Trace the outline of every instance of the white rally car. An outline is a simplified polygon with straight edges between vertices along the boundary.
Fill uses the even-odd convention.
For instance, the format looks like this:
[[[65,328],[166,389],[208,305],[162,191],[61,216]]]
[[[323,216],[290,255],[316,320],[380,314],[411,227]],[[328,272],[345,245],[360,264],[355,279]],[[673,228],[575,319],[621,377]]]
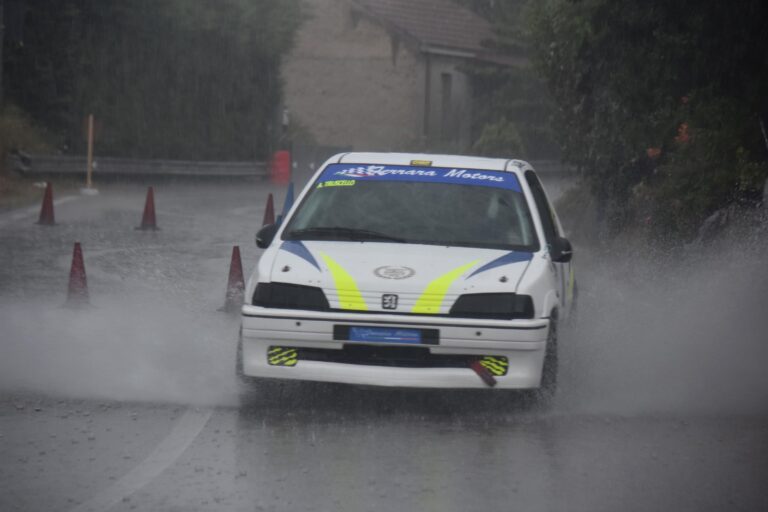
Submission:
[[[380,153],[350,153],[333,156],[319,169],[280,224],[266,226],[257,234],[257,246],[266,248],[247,286],[236,369],[240,378],[294,379],[368,385],[437,388],[536,388],[549,397],[555,389],[557,372],[557,323],[568,315],[573,297],[574,281],[570,245],[532,167],[524,161],[440,155]]]

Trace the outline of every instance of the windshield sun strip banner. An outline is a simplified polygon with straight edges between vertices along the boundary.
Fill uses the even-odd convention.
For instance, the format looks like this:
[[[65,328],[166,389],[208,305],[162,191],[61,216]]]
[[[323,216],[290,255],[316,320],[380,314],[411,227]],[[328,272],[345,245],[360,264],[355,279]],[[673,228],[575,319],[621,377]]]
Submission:
[[[345,310],[368,311],[367,306],[353,277],[340,265],[330,257],[320,251],[320,256],[328,267],[332,275],[339,299],[339,307]]]
[[[421,314],[440,314],[442,305],[448,290],[453,283],[467,271],[480,261],[476,260],[455,269],[441,276],[429,283],[422,295],[418,298],[411,311],[412,313]]]
[[[429,167],[390,165],[332,164],[327,166],[317,180],[316,188],[344,186],[354,186],[356,182],[369,181],[387,181],[420,182],[481,186],[506,189],[521,192],[521,187],[516,175],[510,172],[470,169],[465,169],[458,167]]]

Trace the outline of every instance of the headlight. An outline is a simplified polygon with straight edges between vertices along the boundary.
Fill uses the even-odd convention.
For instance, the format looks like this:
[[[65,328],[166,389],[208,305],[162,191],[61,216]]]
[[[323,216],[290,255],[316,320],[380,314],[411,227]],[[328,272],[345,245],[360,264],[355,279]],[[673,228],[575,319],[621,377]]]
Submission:
[[[486,293],[482,294],[465,294],[460,296],[454,304],[450,311],[450,316],[470,318],[499,319],[528,319],[533,318],[534,314],[533,302],[531,296],[509,293]]]
[[[252,304],[256,306],[271,308],[315,310],[328,310],[330,307],[328,301],[321,288],[284,283],[274,282],[272,283],[258,283],[253,295]]]

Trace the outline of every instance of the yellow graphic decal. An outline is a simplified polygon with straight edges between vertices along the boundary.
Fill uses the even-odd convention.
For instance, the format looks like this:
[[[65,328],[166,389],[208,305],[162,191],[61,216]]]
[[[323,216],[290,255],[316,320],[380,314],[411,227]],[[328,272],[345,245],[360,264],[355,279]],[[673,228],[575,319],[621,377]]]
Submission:
[[[353,186],[356,184],[356,180],[336,180],[334,181],[328,181],[318,184],[317,188],[337,187],[344,186]]]
[[[480,364],[489,371],[492,375],[497,376],[502,376],[506,375],[508,366],[508,361],[506,357],[490,356],[485,356],[480,360]]]
[[[287,366],[289,367],[296,366],[298,359],[298,353],[296,349],[279,347],[270,347],[268,351],[268,364],[274,366]]]
[[[437,278],[430,283],[414,305],[412,312],[419,314],[437,314],[439,313],[446,294],[453,282],[472,267],[476,265],[480,260],[476,260],[453,270]]]
[[[367,311],[368,309],[356,284],[351,275],[332,259],[324,253],[320,253],[320,255],[329,269],[332,275],[339,298],[340,309],[350,310]]]
[[[566,298],[568,304],[571,304],[573,300],[574,288],[575,279],[573,266],[572,262],[569,266],[569,280],[567,289]]]

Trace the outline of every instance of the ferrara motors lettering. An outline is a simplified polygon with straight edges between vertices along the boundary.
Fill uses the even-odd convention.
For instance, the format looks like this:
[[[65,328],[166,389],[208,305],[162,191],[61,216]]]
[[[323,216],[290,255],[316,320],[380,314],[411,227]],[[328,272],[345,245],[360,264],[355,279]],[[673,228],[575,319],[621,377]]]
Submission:
[[[400,181],[413,181],[447,183],[458,183],[473,182],[479,184],[519,190],[515,176],[509,173],[502,173],[453,168],[424,168],[411,166],[397,167],[390,167],[377,165],[361,166],[329,165],[319,179],[319,183],[332,182],[341,176],[349,178],[362,179],[376,179]]]

